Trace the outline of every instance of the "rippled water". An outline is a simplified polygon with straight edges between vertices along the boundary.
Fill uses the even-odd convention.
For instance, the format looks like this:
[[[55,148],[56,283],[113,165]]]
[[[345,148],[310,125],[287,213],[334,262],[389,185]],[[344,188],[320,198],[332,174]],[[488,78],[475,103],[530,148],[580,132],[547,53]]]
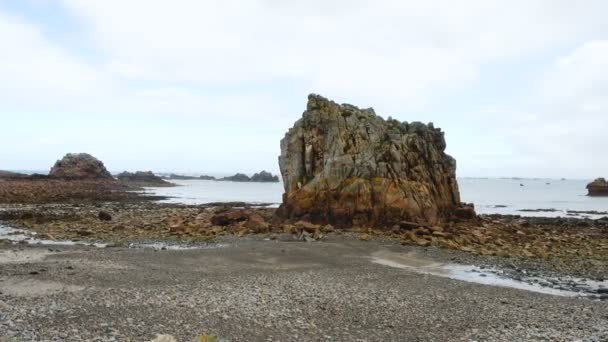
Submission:
[[[196,180],[171,180],[171,182],[180,185],[175,187],[153,188],[146,188],[146,192],[152,194],[162,196],[169,196],[170,198],[161,202],[171,203],[200,204],[214,202],[234,202],[263,203],[270,203],[276,206],[282,201],[283,183],[232,182],[228,181]]]
[[[568,214],[567,210],[608,212],[608,197],[603,198],[586,196],[586,180],[517,179],[501,179],[459,178],[461,197],[464,202],[471,202],[475,204],[477,212],[483,214],[513,214],[525,216],[544,216],[548,217],[567,216],[577,217],[586,216],[594,218],[608,216],[608,214],[593,215],[589,214]],[[153,194],[172,197],[164,202],[195,204],[214,202],[220,202],[239,201],[257,203],[272,203],[278,205],[281,201],[283,190],[282,183],[251,183],[225,182],[198,180],[175,181],[180,186],[169,188],[149,188],[145,191]],[[555,211],[529,212],[522,212],[521,209],[550,209]]]
[[[568,216],[576,217],[587,216],[593,218],[608,216],[608,213],[596,215],[586,214],[569,214],[568,211],[589,211],[608,212],[608,197],[591,197],[587,196],[586,186],[589,181],[583,180],[520,179],[491,179],[463,178],[459,181],[462,201],[475,203],[477,213],[486,214],[494,213],[503,214],[513,214],[525,216],[563,217]],[[550,209],[556,211],[528,212],[522,212],[521,209]]]

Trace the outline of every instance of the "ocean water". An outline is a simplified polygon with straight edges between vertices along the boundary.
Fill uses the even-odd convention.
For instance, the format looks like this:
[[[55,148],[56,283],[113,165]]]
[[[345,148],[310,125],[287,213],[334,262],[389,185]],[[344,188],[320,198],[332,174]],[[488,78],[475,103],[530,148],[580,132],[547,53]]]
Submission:
[[[510,214],[526,216],[560,217],[585,217],[596,218],[608,216],[608,197],[588,197],[586,187],[588,180],[523,179],[497,179],[461,178],[458,180],[462,201],[474,203],[477,213],[484,214]],[[598,215],[582,213],[577,214],[567,211],[595,211],[604,213]],[[526,209],[543,209],[547,211],[531,212],[520,211]]]
[[[608,212],[608,197],[603,198],[586,196],[586,184],[590,181],[584,180],[520,179],[471,178],[459,178],[459,185],[462,201],[475,204],[476,211],[481,214],[510,214],[526,216],[565,217],[585,217],[596,218],[608,216],[608,214],[567,213],[570,211],[587,211]],[[200,180],[185,180],[173,182],[180,186],[168,188],[147,188],[145,193],[172,197],[162,202],[193,204],[239,201],[255,203],[270,203],[276,207],[281,202],[283,190],[283,183],[252,183],[224,182]],[[531,212],[524,212],[520,210],[530,210],[542,209],[547,211]]]
[[[160,202],[172,203],[199,204],[214,202],[241,202],[272,204],[276,207],[282,201],[283,183],[232,182],[228,181],[198,180],[169,180],[179,186],[174,187],[154,188],[146,188],[145,192],[151,194],[171,197]]]

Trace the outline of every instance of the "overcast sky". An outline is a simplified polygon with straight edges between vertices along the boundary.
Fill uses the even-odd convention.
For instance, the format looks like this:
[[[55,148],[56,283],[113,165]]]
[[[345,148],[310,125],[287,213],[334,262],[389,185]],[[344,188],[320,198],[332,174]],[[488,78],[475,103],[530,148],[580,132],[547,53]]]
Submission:
[[[445,130],[449,153],[458,160],[458,176],[508,176],[589,178],[608,175],[608,1],[534,0],[421,1],[295,0],[102,0],[0,0],[0,169],[47,169],[66,152],[89,152],[103,161],[110,170],[141,170],[195,172],[278,171],[279,140],[304,111],[308,92],[318,93],[342,103],[374,108],[378,114],[406,121],[432,122]]]

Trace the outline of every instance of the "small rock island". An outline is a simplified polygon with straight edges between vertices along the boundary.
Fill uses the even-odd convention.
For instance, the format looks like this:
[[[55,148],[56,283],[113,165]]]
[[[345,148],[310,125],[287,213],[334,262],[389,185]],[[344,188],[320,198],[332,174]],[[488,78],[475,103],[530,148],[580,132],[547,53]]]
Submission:
[[[264,170],[258,173],[255,173],[251,178],[245,174],[241,173],[234,174],[236,175],[225,177],[218,180],[223,181],[246,182],[279,182],[278,176]]]
[[[160,177],[155,175],[152,171],[137,171],[133,173],[125,171],[115,176],[118,180],[129,185],[147,187],[165,187],[173,186],[175,185],[164,180]]]
[[[589,196],[608,196],[608,183],[605,178],[597,178],[592,182],[587,185],[588,195]]]

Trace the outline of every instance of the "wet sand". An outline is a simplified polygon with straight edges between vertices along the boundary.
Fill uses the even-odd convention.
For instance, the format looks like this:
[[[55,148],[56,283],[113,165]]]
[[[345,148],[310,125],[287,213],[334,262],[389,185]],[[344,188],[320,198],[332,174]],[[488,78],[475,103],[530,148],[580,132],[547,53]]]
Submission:
[[[228,238],[222,247],[184,250],[157,250],[149,248],[98,248],[86,246],[70,246],[0,245],[0,336],[15,336],[17,340],[114,341],[149,341],[158,334],[169,334],[181,341],[191,341],[195,336],[212,335],[227,341],[445,341],[478,340],[506,341],[523,340],[577,340],[602,341],[608,339],[608,304],[587,298],[552,295],[524,290],[479,284],[421,272],[417,267],[449,264],[455,256],[443,250],[340,238],[319,242],[266,241],[252,238]],[[388,260],[411,268],[379,264],[377,260]]]

